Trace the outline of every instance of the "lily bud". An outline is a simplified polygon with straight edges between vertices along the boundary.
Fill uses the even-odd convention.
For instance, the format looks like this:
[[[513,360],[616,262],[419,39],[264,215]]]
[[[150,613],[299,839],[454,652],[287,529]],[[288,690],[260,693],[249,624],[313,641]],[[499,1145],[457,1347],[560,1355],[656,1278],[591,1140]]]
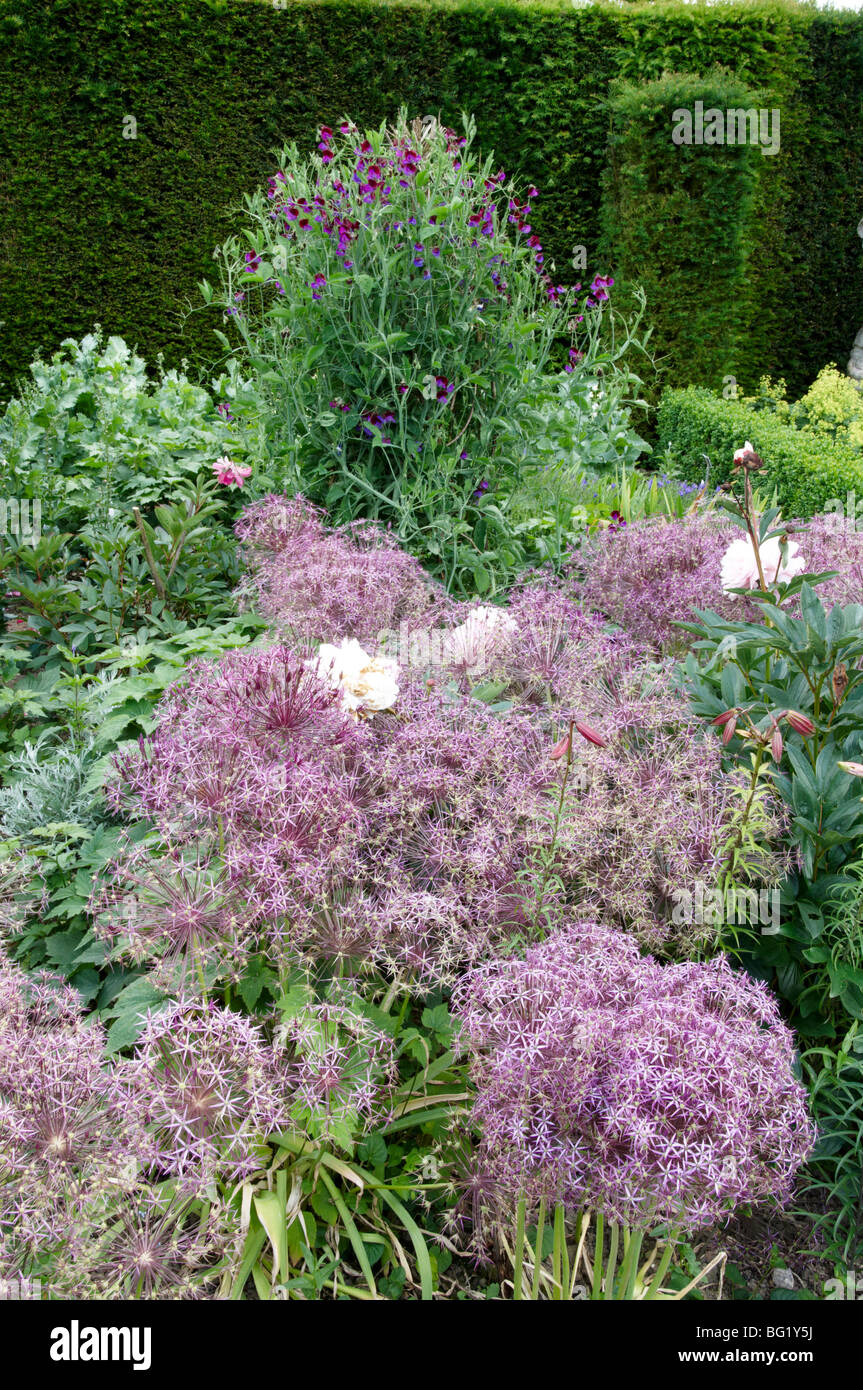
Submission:
[[[863,763],[848,761],[839,761],[837,766],[853,776],[859,777],[863,777]]]
[[[814,723],[805,715],[795,710],[788,710],[785,714],[785,718],[790,727],[803,736],[809,737],[816,732]]]
[[[568,731],[552,749],[549,755],[551,759],[558,760],[566,755],[569,751],[571,744],[571,737]]]
[[[778,763],[782,760],[783,742],[781,732],[778,727],[775,727],[773,733],[771,741],[771,750],[774,761]]]
[[[575,726],[579,733],[589,742],[601,748],[607,746],[607,741],[590,726],[582,721],[576,721]]]
[[[848,677],[847,668],[844,663],[837,663],[832,673],[831,682],[834,699],[837,704],[841,703],[846,691],[848,683]]]
[[[723,744],[727,745],[735,735],[737,724],[736,712],[731,719],[726,723],[723,730],[722,739]]]
[[[738,711],[736,707],[725,711],[711,721],[714,726],[724,726],[731,720],[736,718]]]

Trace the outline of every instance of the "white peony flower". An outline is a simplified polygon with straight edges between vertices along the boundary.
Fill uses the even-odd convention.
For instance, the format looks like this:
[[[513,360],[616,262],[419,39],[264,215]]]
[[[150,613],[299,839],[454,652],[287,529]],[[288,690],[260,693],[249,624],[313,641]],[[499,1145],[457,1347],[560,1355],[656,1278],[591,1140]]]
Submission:
[[[481,605],[472,610],[465,622],[449,633],[445,639],[443,652],[445,664],[468,676],[478,676],[486,669],[492,656],[499,648],[504,638],[516,630],[517,624],[510,614],[499,608]]]
[[[329,685],[340,692],[343,708],[356,715],[362,712],[371,713],[391,707],[399,696],[398,676],[399,670],[397,661],[384,657],[371,657],[355,639],[344,639],[339,645],[323,644],[319,649],[317,656],[306,663]]]
[[[759,584],[758,564],[751,538],[747,536],[732,542],[723,558],[721,570],[721,582],[723,590],[727,593],[736,588],[756,588]],[[805,558],[797,554],[800,546],[791,540],[787,546],[787,559],[783,565],[779,537],[774,537],[760,546],[761,562],[766,583],[786,582],[805,570]]]
[[[746,440],[743,447],[736,450],[733,456],[734,463],[736,464],[740,462],[746,454],[755,452],[750,441]]]

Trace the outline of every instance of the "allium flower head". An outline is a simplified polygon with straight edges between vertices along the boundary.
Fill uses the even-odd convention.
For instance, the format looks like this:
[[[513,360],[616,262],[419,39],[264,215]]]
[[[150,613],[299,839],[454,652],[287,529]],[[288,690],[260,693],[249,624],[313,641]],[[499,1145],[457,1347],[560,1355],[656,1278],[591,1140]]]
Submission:
[[[252,1171],[260,1159],[259,1146],[270,1132],[284,1126],[289,1112],[290,1090],[286,1070],[255,1024],[230,1010],[198,1001],[183,1001],[149,1017],[129,1070],[128,1085],[153,1135],[155,1166],[198,1192],[217,1174],[233,1180]]]
[[[257,920],[254,904],[231,878],[224,866],[211,862],[198,850],[194,853],[169,846],[166,854],[156,855],[150,845],[131,845],[109,865],[94,887],[89,906],[97,934],[118,945],[132,960],[154,962],[170,971],[180,964],[192,979],[206,967],[240,959]],[[176,978],[169,974],[169,982],[176,987]]]
[[[578,556],[587,573],[577,588],[584,605],[619,623],[631,637],[661,652],[682,650],[689,639],[676,624],[692,621],[693,608],[712,609],[727,617],[738,616],[732,599],[726,599],[721,590],[720,573],[722,558],[734,533],[732,526],[709,515],[676,519],[656,518],[598,532]]]
[[[454,1011],[462,1022],[477,1091],[473,1114],[481,1132],[476,1165],[497,1184],[499,1200],[508,1205],[523,1193],[534,1206],[540,1198],[564,1202],[573,1213],[589,1208],[636,1227],[658,1220],[689,1229],[717,1221],[741,1203],[788,1195],[796,1171],[814,1142],[804,1089],[792,1075],[793,1042],[765,985],[733,970],[722,957],[706,963],[660,966],[623,934],[594,924],[578,922],[560,930],[519,959],[500,960],[471,972],[455,987]]]
[[[149,1156],[149,1145],[136,1110],[128,1104],[124,1083],[124,1063],[106,1063],[104,1029],[81,1016],[75,991],[44,978],[33,981],[4,961],[0,969],[0,1240],[29,1257],[60,1244],[73,1254],[83,1234],[86,1210],[135,1181],[139,1165]]]
[[[300,498],[270,496],[246,509],[236,526],[249,568],[239,590],[240,601],[268,618],[278,632],[296,641],[327,642],[337,638],[353,638],[367,647],[374,647],[382,631],[397,629],[402,621],[420,630],[434,626],[455,607],[440,587],[433,584],[415,558],[399,547],[394,537],[377,525],[363,520],[329,531],[324,524],[323,514]]]

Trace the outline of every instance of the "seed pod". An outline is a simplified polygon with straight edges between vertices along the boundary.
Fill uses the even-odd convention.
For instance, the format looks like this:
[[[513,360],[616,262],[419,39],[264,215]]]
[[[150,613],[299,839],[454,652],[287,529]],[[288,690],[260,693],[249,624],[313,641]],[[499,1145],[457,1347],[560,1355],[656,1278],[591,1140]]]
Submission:
[[[834,700],[837,704],[841,703],[846,691],[848,683],[848,676],[847,669],[844,663],[837,663],[832,673],[831,682]]]

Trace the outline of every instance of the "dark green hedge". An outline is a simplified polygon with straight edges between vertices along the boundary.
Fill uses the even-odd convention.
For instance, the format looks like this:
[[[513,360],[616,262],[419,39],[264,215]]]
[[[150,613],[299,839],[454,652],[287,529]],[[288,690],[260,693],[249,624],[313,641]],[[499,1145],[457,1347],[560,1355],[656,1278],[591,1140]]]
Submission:
[[[705,475],[705,454],[710,461],[710,484],[717,485],[731,476],[734,452],[748,439],[767,464],[767,474],[759,476],[759,486],[777,490],[777,500],[786,517],[809,518],[836,498],[844,503],[849,491],[863,497],[863,453],[852,445],[787,425],[767,411],[756,409],[742,401],[725,399],[702,387],[665,390],[658,409],[659,451],[670,450],[670,461],[676,473],[688,481],[700,481]]]
[[[655,336],[651,347],[671,379],[718,385],[738,372],[742,361],[751,359],[748,328],[757,313],[749,264],[758,239],[757,206],[763,178],[772,176],[760,151],[748,143],[720,147],[701,143],[673,143],[674,112],[702,110],[759,109],[768,98],[720,72],[714,75],[668,74],[657,80],[638,84],[616,83],[612,86],[610,143],[604,182],[607,196],[602,209],[606,248],[613,259],[619,294],[637,283],[645,289]]]
[[[863,260],[855,230],[863,203],[863,150],[858,139],[863,81],[863,18],[822,13],[773,0],[742,6],[505,4],[364,4],[354,0],[287,0],[287,8],[253,0],[7,0],[0,12],[0,386],[6,394],[39,345],[50,351],[64,335],[81,333],[97,321],[136,344],[146,356],[208,358],[214,345],[205,318],[182,319],[241,195],[272,170],[271,149],[290,138],[308,145],[318,125],[348,112],[359,122],[380,122],[404,102],[415,112],[438,112],[453,125],[464,108],[475,112],[482,146],[495,149],[502,163],[541,185],[536,227],[561,271],[575,243],[585,244],[592,272],[611,268],[599,254],[601,182],[608,134],[610,81],[657,79],[666,70],[708,72],[721,62],[746,86],[777,91],[783,99],[783,197],[762,211],[763,232],[749,257],[749,300],[761,306],[751,351],[736,373],[745,386],[755,368],[781,370],[793,390],[807,383],[826,359],[843,360],[863,316]],[[122,138],[125,114],[137,118],[137,140]],[[688,314],[686,284],[679,285],[677,313]]]

